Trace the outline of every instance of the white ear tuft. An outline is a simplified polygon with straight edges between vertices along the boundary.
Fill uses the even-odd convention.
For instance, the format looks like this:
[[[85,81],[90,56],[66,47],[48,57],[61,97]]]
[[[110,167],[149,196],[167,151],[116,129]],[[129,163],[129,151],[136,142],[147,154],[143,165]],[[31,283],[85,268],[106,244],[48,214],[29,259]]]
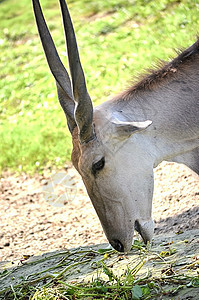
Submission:
[[[113,119],[115,120],[111,120],[111,123],[115,125],[116,126],[116,130],[119,136],[121,136],[125,137],[129,136],[138,131],[140,131],[144,130],[149,127],[152,123],[152,121],[148,120],[139,122],[135,122],[121,121],[117,119]]]

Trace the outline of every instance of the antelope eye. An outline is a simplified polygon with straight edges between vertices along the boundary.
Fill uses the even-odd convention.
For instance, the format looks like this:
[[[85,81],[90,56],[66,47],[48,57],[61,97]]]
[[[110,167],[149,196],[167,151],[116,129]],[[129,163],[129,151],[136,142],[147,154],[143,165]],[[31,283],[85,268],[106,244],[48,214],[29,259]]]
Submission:
[[[95,176],[96,174],[96,173],[104,168],[105,163],[105,159],[103,156],[98,162],[94,163],[93,163],[92,167],[92,171]]]

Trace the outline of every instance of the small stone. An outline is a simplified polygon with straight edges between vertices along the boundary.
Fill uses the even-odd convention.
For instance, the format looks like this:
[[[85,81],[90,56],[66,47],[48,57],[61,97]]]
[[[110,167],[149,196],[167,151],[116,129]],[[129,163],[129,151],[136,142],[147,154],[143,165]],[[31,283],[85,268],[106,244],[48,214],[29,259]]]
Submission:
[[[10,246],[10,242],[6,242],[5,244],[4,242],[4,247],[6,247]]]

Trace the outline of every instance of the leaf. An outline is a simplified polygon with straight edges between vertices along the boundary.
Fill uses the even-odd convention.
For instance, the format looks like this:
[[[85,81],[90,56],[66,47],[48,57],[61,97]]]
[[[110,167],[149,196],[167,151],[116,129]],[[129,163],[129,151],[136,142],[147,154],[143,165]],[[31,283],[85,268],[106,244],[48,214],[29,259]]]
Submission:
[[[110,248],[106,249],[100,249],[96,250],[99,252],[97,253],[103,254],[110,251]]]
[[[107,253],[104,254],[104,259],[107,259],[109,256],[109,254]]]
[[[187,287],[199,287],[199,278],[193,278],[187,285]]]
[[[108,291],[108,287],[107,289],[106,287],[101,285],[101,286],[96,287],[97,292],[100,293],[106,293]]]
[[[142,292],[143,296],[149,295],[151,292],[150,288],[148,286],[144,286],[143,288],[142,286]]]
[[[0,273],[0,275],[3,275],[9,272],[8,271],[6,268],[5,271],[4,269],[2,273]]]
[[[163,257],[169,256],[173,255],[176,251],[176,248],[169,248],[169,250],[163,251],[160,252],[160,256]]]
[[[139,285],[135,285],[132,289],[132,299],[136,299],[134,300],[139,299],[143,296],[141,295],[143,295],[141,287]]]
[[[108,288],[107,288],[103,286],[102,287],[101,289],[103,293],[104,293],[108,291]]]
[[[68,288],[66,292],[68,296],[69,295],[74,295],[75,294],[75,290],[72,288]]]
[[[137,240],[136,240],[135,239],[132,246],[142,247],[146,245],[141,241]]]

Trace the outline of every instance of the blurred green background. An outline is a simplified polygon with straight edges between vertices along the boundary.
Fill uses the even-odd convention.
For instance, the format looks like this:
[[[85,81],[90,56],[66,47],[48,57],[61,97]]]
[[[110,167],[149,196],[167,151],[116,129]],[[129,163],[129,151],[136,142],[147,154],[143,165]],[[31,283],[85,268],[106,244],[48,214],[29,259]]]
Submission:
[[[32,10],[32,4],[30,0],[0,0],[0,133],[0,172],[8,168],[13,171],[32,173],[37,172],[42,172],[44,168],[53,166],[60,167],[70,159],[71,145],[71,138],[66,123],[65,117],[57,99],[55,83],[47,64],[38,35]],[[193,43],[199,30],[199,0],[174,0],[158,0],[154,1],[146,0],[72,0],[67,1],[73,21],[79,46],[80,54],[86,77],[89,92],[95,105],[99,104],[127,87],[132,80],[150,66],[154,66],[158,59],[166,60],[176,55],[174,49],[187,47]],[[64,38],[58,0],[42,0],[41,4],[60,56],[67,67],[67,62]]]

